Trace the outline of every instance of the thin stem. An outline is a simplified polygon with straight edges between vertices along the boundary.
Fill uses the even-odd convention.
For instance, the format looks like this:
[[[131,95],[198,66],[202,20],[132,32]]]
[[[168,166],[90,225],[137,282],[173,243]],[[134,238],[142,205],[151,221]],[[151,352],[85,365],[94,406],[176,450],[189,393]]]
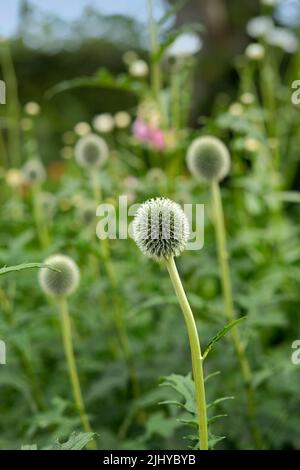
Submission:
[[[227,246],[225,226],[224,216],[221,195],[218,181],[213,181],[211,185],[212,200],[214,216],[214,222],[216,235],[217,247],[220,269],[222,289],[224,300],[226,317],[229,322],[235,319],[236,315],[234,309],[230,272],[229,268]],[[238,328],[231,329],[231,337],[240,365],[247,395],[247,407],[250,429],[256,448],[262,448],[262,440],[256,424],[256,410],[254,392],[252,381],[252,374],[249,362],[246,355],[245,348],[240,336]]]
[[[181,120],[180,122],[181,115],[180,110],[181,112],[181,72],[179,64],[176,61],[173,65],[171,72],[171,106],[172,124],[172,128],[176,130],[180,129],[181,125]]]
[[[160,105],[161,78],[161,73],[159,60],[158,55],[159,47],[157,26],[155,20],[153,16],[153,4],[152,0],[148,0],[147,4],[148,6],[149,29],[150,35],[151,59],[151,81],[153,94],[158,104]]]
[[[38,237],[42,247],[45,248],[49,247],[50,242],[48,230],[45,220],[41,204],[40,193],[40,189],[39,185],[34,185],[32,191],[34,214],[35,221]]]
[[[73,346],[72,336],[71,325],[67,302],[65,298],[61,298],[59,301],[60,315],[62,335],[65,354],[67,361],[68,368],[70,380],[72,388],[75,405],[81,420],[82,426],[85,432],[93,432],[90,425],[85,409],[76,364]],[[96,444],[94,440],[90,442],[90,449],[96,449]]]
[[[199,425],[199,432],[200,450],[208,450],[208,431],[207,416],[204,381],[203,366],[203,360],[201,352],[201,348],[196,325],[194,317],[187,298],[179,276],[173,256],[166,261],[166,265],[182,311],[186,323],[189,339],[191,352],[193,373],[195,386],[197,410]]]
[[[96,172],[95,171],[91,171],[90,174],[91,185],[95,201],[97,206],[101,204],[102,202],[102,192],[100,184],[97,176],[98,176]]]
[[[114,312],[113,319],[120,346],[127,362],[128,369],[132,387],[133,396],[136,398],[140,398],[140,389],[137,372],[134,365],[133,356],[131,349],[122,307],[119,294],[117,277],[111,259],[109,240],[103,238],[100,242],[101,257],[103,261],[105,268],[111,287],[113,295],[113,302]],[[90,175],[94,198],[97,206],[101,204],[103,199],[101,188],[96,173],[91,172]]]

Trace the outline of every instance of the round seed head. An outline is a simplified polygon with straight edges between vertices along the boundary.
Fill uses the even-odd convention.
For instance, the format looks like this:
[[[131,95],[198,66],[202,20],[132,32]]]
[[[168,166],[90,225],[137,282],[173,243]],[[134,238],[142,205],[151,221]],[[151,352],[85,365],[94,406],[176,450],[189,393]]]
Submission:
[[[230,169],[230,156],[227,147],[218,139],[214,137],[206,136],[205,137],[201,137],[194,140],[188,150],[187,157],[187,165],[191,173],[200,181],[220,181],[226,177]]]
[[[135,216],[133,224],[133,237],[137,245],[144,254],[152,259],[159,260],[167,259],[173,256],[179,256],[185,249],[189,236],[189,222],[184,212],[178,204],[166,198],[155,198],[147,201],[140,206]]]
[[[40,184],[44,182],[46,178],[46,172],[45,168],[41,162],[37,159],[32,159],[23,165],[22,170],[22,174],[24,181],[28,184],[34,185],[35,184]]]
[[[106,161],[108,157],[109,150],[107,145],[104,139],[94,134],[89,134],[78,141],[75,147],[75,157],[79,165],[90,169],[102,166]]]
[[[54,255],[47,258],[44,262],[45,265],[52,266],[60,271],[53,271],[48,268],[41,268],[39,272],[39,280],[42,290],[49,296],[58,298],[61,297],[66,297],[72,294],[77,288],[79,283],[80,277],[79,269],[75,262],[70,257],[63,255]]]

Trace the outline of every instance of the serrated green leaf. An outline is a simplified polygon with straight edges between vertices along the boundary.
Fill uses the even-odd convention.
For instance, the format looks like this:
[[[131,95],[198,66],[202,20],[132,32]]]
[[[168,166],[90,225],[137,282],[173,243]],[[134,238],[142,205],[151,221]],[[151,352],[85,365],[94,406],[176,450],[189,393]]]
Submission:
[[[221,372],[220,371],[216,371],[210,374],[205,377],[204,382],[206,382],[212,378],[218,375],[220,375]]]
[[[231,322],[216,334],[208,344],[203,354],[203,359],[205,359],[209,353],[216,342],[217,342],[234,327],[239,323],[248,317],[245,316]]]
[[[173,374],[165,378],[161,386],[168,386],[172,388],[180,394],[184,398],[184,402],[181,405],[185,410],[191,413],[196,413],[195,394],[195,386],[190,373],[186,376],[177,375]]]
[[[208,420],[208,425],[210,425],[217,421],[217,420],[228,416],[227,414],[218,414],[220,415],[216,415],[212,417],[209,419]]]
[[[90,432],[88,433],[78,433],[78,434],[74,432],[75,433],[72,433],[67,442],[61,443],[57,440],[52,447],[53,450],[80,450],[84,448],[95,436],[95,433]]]
[[[208,409],[221,403],[228,400],[232,400],[235,398],[232,396],[225,396],[227,397],[222,397],[215,400],[211,403],[210,402],[207,406],[207,410]]]

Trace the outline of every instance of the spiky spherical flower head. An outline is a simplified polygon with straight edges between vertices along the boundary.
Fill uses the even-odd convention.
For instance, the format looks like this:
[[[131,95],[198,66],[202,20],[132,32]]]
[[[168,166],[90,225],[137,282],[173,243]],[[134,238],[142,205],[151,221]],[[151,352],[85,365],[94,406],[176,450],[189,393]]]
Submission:
[[[41,184],[45,181],[46,177],[46,172],[45,168],[41,162],[37,159],[32,159],[23,165],[22,170],[22,175],[25,183],[32,185]]]
[[[222,141],[214,137],[208,136],[204,136],[194,140],[188,150],[187,157],[187,164],[190,171],[199,181],[220,181],[226,177],[230,169],[230,156],[227,148]]]
[[[89,134],[81,138],[77,143],[75,147],[75,157],[79,165],[89,169],[100,167],[105,163],[108,157],[109,150],[107,145],[104,139],[94,134]]]
[[[80,273],[77,265],[70,257],[59,254],[51,256],[44,261],[44,264],[57,269],[59,271],[55,271],[48,268],[41,268],[39,272],[39,280],[42,290],[48,295],[55,298],[61,298],[69,296],[77,289],[80,278]]]
[[[161,260],[168,259],[173,256],[178,256],[185,250],[189,235],[189,222],[182,208],[176,203],[166,198],[155,198],[147,201],[141,205],[137,211],[133,224],[133,237],[137,245],[144,255],[156,260]]]

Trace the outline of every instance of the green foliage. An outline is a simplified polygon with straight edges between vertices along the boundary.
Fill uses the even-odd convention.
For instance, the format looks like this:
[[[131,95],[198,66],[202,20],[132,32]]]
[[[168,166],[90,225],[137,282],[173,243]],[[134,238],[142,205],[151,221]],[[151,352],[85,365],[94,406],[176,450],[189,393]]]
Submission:
[[[77,433],[73,432],[68,440],[63,443],[61,443],[57,440],[51,447],[47,447],[47,450],[80,450],[84,449],[89,442],[95,437],[95,433]],[[20,450],[39,450],[36,444],[31,445],[22,445]]]
[[[178,408],[187,412],[187,416],[180,414],[177,419],[184,425],[190,427],[194,430],[197,429],[198,423],[195,396],[195,386],[190,374],[184,376],[173,374],[164,378],[160,386],[170,387],[177,392],[177,396],[179,395],[182,401],[174,400],[167,400],[159,403],[162,405],[176,405]],[[227,414],[217,414],[208,418],[209,434],[209,449],[214,449],[217,443],[225,439],[225,436],[220,437],[215,435],[211,432],[211,425],[222,418],[227,417]],[[199,449],[199,437],[197,433],[184,436],[184,439],[190,441],[193,449]],[[212,403],[207,404],[207,411],[215,407],[216,407],[224,401],[233,399],[233,397],[223,397],[213,401]],[[205,378],[208,380],[217,374],[215,373]]]

